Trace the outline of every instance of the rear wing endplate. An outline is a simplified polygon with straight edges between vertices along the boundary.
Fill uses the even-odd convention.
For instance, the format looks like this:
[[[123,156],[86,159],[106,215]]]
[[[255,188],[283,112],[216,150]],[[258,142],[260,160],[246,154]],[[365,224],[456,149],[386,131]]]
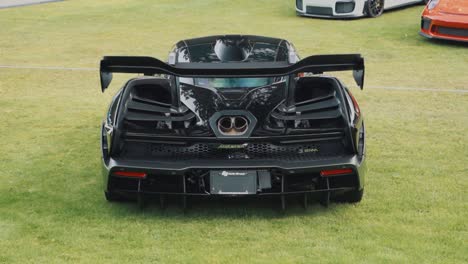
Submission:
[[[149,75],[162,74],[166,74],[175,76],[192,77],[272,77],[283,76],[305,72],[310,72],[316,74],[321,74],[325,72],[340,71],[347,71],[352,70],[354,79],[359,87],[363,90],[365,73],[364,58],[359,54],[347,54],[343,55],[317,55],[308,57],[294,64],[290,64],[286,62],[241,62],[219,63],[178,63],[174,65],[170,65],[155,58],[139,56],[105,56],[100,63],[100,79],[102,93],[108,87],[112,80],[112,73],[133,73]]]

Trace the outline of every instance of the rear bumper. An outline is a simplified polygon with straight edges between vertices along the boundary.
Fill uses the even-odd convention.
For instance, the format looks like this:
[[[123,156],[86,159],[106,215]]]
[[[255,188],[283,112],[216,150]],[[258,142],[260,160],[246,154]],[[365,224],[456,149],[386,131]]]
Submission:
[[[349,0],[303,0],[302,5],[296,6],[296,11],[298,15],[303,16],[313,17],[330,18],[350,18],[361,17],[365,15],[364,12],[365,1]]]
[[[138,193],[145,194],[166,194],[192,196],[210,196],[209,188],[205,191],[201,191],[195,186],[188,186],[198,179],[203,179],[206,186],[211,185],[206,176],[212,170],[251,170],[268,172],[271,176],[272,185],[270,189],[259,190],[254,194],[248,195],[283,195],[307,193],[334,192],[342,192],[362,189],[364,185],[364,177],[367,169],[364,155],[361,159],[355,155],[341,157],[311,161],[283,162],[263,160],[200,160],[195,163],[182,162],[168,162],[110,159],[102,164],[102,169],[105,191],[132,194]],[[351,168],[354,173],[332,177],[320,177],[320,171],[338,169]],[[135,171],[147,173],[146,178],[127,178],[114,175],[118,171]]]
[[[420,35],[429,38],[451,40],[464,42],[468,42],[468,16],[464,15],[437,14],[435,15],[423,16],[421,22],[421,28]]]

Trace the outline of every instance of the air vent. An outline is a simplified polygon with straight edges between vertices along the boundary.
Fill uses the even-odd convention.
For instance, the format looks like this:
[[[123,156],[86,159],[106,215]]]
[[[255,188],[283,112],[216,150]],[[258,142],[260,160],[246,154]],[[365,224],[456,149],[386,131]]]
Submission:
[[[311,15],[328,16],[332,16],[333,14],[333,9],[330,7],[321,7],[311,6],[307,6],[306,9],[306,13]]]
[[[277,128],[281,128],[288,129],[287,133],[292,134],[301,134],[310,131],[327,129],[336,130],[343,130],[345,126],[341,104],[340,100],[337,97],[337,84],[335,80],[329,78],[319,77],[306,77],[298,80],[296,85],[295,96],[295,104],[289,107],[284,104],[279,105],[271,114],[271,123]]]
[[[468,29],[456,28],[446,27],[440,26],[436,28],[439,34],[455,36],[460,37],[468,37]]]
[[[303,10],[303,0],[296,0],[296,8],[299,10]]]
[[[430,26],[432,21],[430,19],[424,18],[421,21],[421,28],[424,30],[429,30]]]
[[[133,86],[132,97],[139,98],[144,101],[154,102],[160,105],[171,105],[172,101],[171,89],[168,80],[154,79],[153,83],[149,83],[137,85]]]
[[[182,128],[186,128],[195,122],[195,115],[186,107],[178,107],[172,106],[172,96],[170,83],[167,79],[155,78],[143,78],[145,79],[135,80],[130,83],[127,88],[130,93],[127,100],[123,105],[124,108],[123,117],[126,132],[138,132],[166,134],[174,133],[174,129]]]
[[[335,7],[336,13],[350,13],[354,11],[355,7],[355,2],[337,2]]]

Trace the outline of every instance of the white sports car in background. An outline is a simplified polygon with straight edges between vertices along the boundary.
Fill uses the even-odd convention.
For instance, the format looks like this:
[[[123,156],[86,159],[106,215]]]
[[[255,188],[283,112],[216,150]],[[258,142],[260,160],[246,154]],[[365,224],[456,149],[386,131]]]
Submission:
[[[396,8],[417,3],[426,3],[430,0],[296,0],[296,13],[301,16],[322,17],[330,18],[331,17],[339,18],[360,17],[364,16],[375,17],[380,16],[383,12],[385,10]]]

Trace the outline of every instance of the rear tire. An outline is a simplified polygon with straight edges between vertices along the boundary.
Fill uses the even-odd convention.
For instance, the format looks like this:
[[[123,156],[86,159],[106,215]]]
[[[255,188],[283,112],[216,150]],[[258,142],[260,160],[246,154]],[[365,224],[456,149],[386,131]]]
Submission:
[[[362,190],[355,190],[347,192],[342,195],[338,197],[336,197],[336,201],[338,202],[351,203],[359,203],[362,199],[364,191],[364,189],[360,189]]]
[[[385,1],[383,0],[368,0],[366,5],[366,9],[368,16],[374,18],[382,15],[383,14]]]

